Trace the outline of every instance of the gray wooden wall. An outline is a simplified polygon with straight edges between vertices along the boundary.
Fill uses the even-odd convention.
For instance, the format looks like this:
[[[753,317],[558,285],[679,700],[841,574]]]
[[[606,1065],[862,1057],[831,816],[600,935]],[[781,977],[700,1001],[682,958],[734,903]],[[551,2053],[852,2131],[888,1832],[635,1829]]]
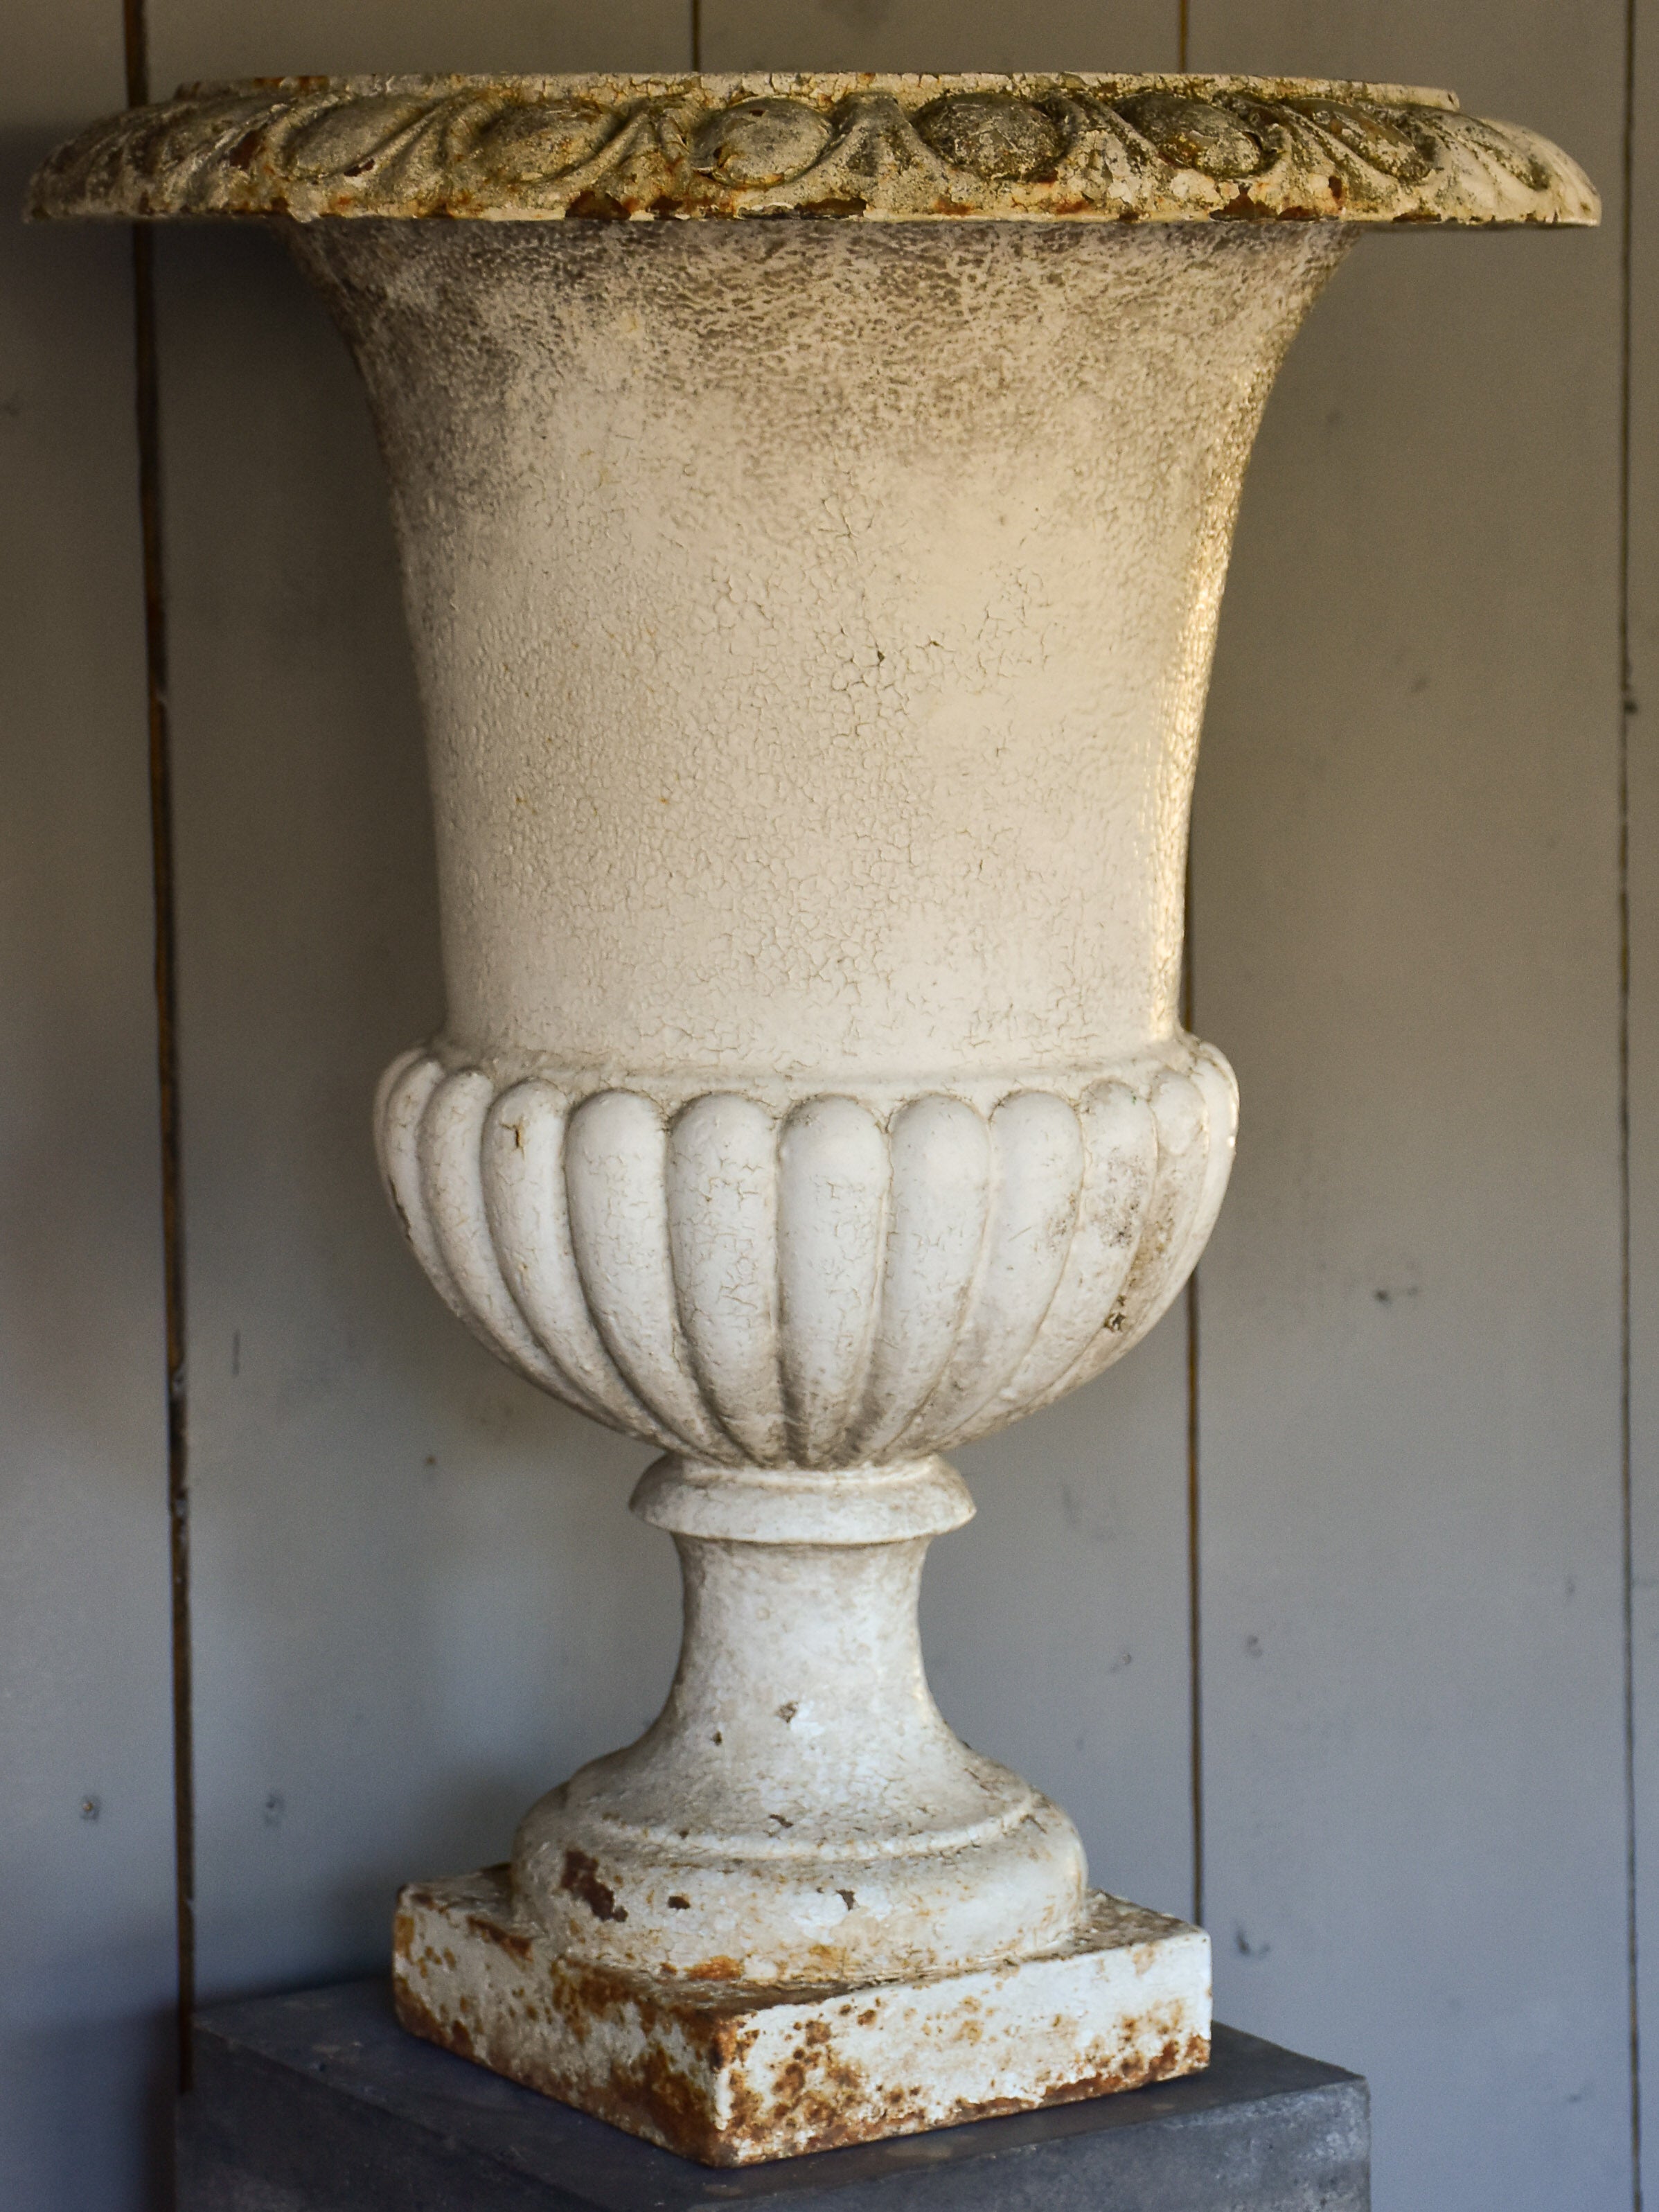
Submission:
[[[1659,2185],[1659,0],[1188,0],[1193,67],[1364,76],[1455,86],[1474,109],[1530,121],[1560,138],[1601,184],[1608,222],[1597,237],[1401,237],[1368,243],[1292,354],[1249,483],[1217,666],[1194,830],[1195,1025],[1233,1059],[1244,1091],[1233,1194],[1203,1267],[1194,1317],[1179,1307],[1125,1365],[1079,1396],[966,1457],[978,1521],[937,1548],[924,1599],[928,1656],[942,1704],[975,1741],[1069,1805],[1106,1885],[1179,1911],[1200,1899],[1224,2018],[1362,2069],[1372,2079],[1379,2212],[1613,2212],[1638,2202],[1632,2165],[1632,1990],[1647,2032],[1650,2186]],[[498,1857],[518,1811],[576,1761],[623,1740],[653,1711],[678,1632],[671,1548],[623,1510],[645,1453],[541,1401],[456,1328],[404,1258],[372,1172],[366,1103],[380,1066],[440,1012],[428,822],[380,467],[346,357],[319,308],[264,239],[208,229],[157,240],[160,375],[181,944],[199,1973],[207,1998],[372,1968],[398,1878]],[[173,1953],[170,1642],[143,646],[127,240],[0,223],[0,2202],[21,2212],[125,2212],[162,2203]],[[148,0],[152,81],[349,69],[678,67],[690,59],[689,0]],[[1174,66],[1181,0],[702,0],[703,65]],[[121,0],[9,0],[0,203],[59,135],[123,98]],[[1189,1352],[1196,1352],[1196,1467],[1188,1467]]]

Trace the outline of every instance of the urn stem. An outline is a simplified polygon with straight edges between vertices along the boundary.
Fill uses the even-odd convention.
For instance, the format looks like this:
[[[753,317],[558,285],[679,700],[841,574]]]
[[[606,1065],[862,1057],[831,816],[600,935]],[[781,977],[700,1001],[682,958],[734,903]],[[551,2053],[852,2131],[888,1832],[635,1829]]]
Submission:
[[[706,1467],[671,1456],[650,1468],[635,1494],[635,1510],[675,1536],[685,1586],[680,1666],[661,1715],[636,1745],[586,1767],[531,1810],[514,1849],[519,1906],[575,1958],[671,1977],[790,1984],[945,1972],[1054,1948],[1073,1935],[1084,1908],[1084,1854],[1069,1820],[1017,1777],[962,1745],[939,1714],[926,1680],[916,1614],[921,1567],[932,1536],[963,1524],[974,1510],[960,1478],[939,1459],[835,1472]]]

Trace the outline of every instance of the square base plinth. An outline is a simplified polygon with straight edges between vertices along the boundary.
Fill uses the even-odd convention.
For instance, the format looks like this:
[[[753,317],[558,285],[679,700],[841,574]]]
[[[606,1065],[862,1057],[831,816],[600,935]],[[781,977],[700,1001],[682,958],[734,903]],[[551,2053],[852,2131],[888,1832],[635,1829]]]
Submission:
[[[641,1978],[584,1966],[560,1954],[535,1924],[515,1917],[506,1868],[404,1889],[395,1923],[394,1991],[399,2021],[417,2036],[669,2150],[717,2167],[785,2158],[1133,2089],[1205,2068],[1210,2057],[1211,1983],[1208,1937],[1182,1922],[1091,1892],[1081,1930],[1063,1950],[996,1967],[915,1981],[805,1990]]]

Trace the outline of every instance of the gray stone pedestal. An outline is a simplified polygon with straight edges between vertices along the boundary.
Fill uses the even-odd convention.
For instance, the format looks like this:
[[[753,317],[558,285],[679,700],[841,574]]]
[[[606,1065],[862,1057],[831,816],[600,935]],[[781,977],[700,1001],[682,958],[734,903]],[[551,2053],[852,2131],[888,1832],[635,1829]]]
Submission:
[[[198,2019],[195,2087],[180,2106],[179,2212],[682,2212],[729,2204],[771,2212],[1365,2212],[1370,2202],[1368,2090],[1358,2077],[1219,2026],[1207,2072],[1141,2090],[746,2168],[714,2170],[692,2164],[414,2039],[395,2024],[387,1984],[376,1980],[215,2008]]]

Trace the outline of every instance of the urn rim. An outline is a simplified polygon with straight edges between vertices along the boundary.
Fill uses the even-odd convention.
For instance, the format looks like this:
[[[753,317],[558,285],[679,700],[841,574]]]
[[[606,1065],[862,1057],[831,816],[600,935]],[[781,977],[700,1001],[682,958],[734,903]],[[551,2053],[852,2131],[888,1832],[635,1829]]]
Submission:
[[[1290,76],[1089,73],[907,75],[839,72],[750,72],[728,74],[289,76],[188,82],[171,100],[108,118],[51,155],[33,181],[29,210],[37,217],[447,218],[512,222],[798,219],[892,222],[987,221],[1207,222],[1312,220],[1371,226],[1583,227],[1600,220],[1596,191],[1571,158],[1531,130],[1465,115],[1451,92],[1389,83]]]

